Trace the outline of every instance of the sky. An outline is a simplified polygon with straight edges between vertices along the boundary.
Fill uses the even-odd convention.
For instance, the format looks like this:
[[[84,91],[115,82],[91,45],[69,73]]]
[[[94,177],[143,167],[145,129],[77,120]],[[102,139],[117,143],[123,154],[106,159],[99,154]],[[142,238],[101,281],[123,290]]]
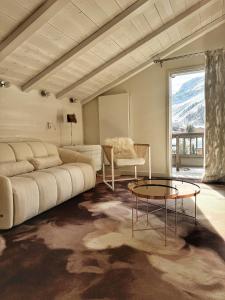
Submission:
[[[200,75],[204,75],[204,71],[202,71],[200,72],[190,73],[186,74],[176,75],[175,78],[172,78],[172,94],[174,94],[179,90],[183,83],[184,83],[189,80],[193,78],[199,77]]]

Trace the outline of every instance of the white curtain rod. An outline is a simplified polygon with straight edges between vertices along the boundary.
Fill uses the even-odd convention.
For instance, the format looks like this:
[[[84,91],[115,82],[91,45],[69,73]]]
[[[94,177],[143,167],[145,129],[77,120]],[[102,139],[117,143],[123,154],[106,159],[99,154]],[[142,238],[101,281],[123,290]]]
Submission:
[[[168,58],[162,59],[156,59],[155,58],[154,63],[160,63],[161,67],[164,61],[165,62],[167,61],[180,59],[192,56],[203,55],[205,55],[209,50],[205,51],[204,51],[192,53],[182,55]],[[214,51],[219,50],[219,49],[215,49],[217,50],[212,50]],[[221,49],[225,50],[223,48],[219,48]]]

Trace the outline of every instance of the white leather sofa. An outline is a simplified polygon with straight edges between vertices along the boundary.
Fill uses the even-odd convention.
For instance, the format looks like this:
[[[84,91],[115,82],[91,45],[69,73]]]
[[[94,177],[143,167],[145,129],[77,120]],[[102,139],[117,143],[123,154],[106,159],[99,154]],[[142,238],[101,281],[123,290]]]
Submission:
[[[96,176],[93,161],[89,158],[77,152],[66,149],[61,149],[52,144],[35,141],[29,142],[0,142],[0,229],[8,229],[25,221],[77,195],[94,187],[96,180]]]

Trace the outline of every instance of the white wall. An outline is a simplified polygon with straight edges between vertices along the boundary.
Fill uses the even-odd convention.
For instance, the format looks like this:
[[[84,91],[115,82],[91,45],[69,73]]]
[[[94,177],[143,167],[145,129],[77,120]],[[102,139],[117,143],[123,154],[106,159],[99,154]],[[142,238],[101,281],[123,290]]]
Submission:
[[[169,71],[193,66],[204,65],[205,61],[204,56],[191,57],[191,58],[172,61],[164,64],[162,69],[159,65],[154,65],[150,67],[128,80],[104,94],[113,94],[126,92],[130,94],[130,122],[131,136],[137,143],[150,143],[152,150],[152,172],[156,175],[168,175],[168,122],[168,77]],[[225,47],[225,25],[223,25],[175,53],[173,55],[177,55],[218,48]],[[95,99],[83,106],[84,132],[84,140],[86,144],[95,143],[99,143],[99,135],[98,112],[97,99]]]
[[[83,143],[82,120],[81,104],[70,104],[68,99],[60,100],[56,99],[52,94],[48,97],[41,97],[38,91],[34,90],[27,93],[21,91],[17,86],[12,85],[8,88],[0,88],[0,138],[5,137],[26,137],[39,139],[57,144],[65,144],[70,143],[70,129],[69,124],[63,122],[65,112],[72,113],[76,113],[78,121],[78,123],[74,125],[74,142],[79,143]],[[52,122],[52,128],[48,130],[47,122]]]
[[[129,96],[126,92],[121,94],[111,95],[102,96],[98,98],[99,116],[100,140],[103,145],[105,139],[110,138],[117,136],[129,136]]]
[[[99,123],[98,104],[98,100],[96,97],[95,99],[91,101],[87,104],[83,106],[83,121],[84,139],[84,143],[87,144],[99,144],[100,142],[100,136]]]

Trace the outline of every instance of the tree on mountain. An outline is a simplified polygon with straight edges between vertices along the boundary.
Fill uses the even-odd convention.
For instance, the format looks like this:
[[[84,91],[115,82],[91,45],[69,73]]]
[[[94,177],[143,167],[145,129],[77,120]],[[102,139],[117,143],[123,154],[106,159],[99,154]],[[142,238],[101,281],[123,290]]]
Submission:
[[[192,124],[188,124],[186,128],[186,132],[190,133],[194,132],[194,126]]]
[[[191,147],[191,154],[196,154],[196,149],[194,144],[192,144]]]

